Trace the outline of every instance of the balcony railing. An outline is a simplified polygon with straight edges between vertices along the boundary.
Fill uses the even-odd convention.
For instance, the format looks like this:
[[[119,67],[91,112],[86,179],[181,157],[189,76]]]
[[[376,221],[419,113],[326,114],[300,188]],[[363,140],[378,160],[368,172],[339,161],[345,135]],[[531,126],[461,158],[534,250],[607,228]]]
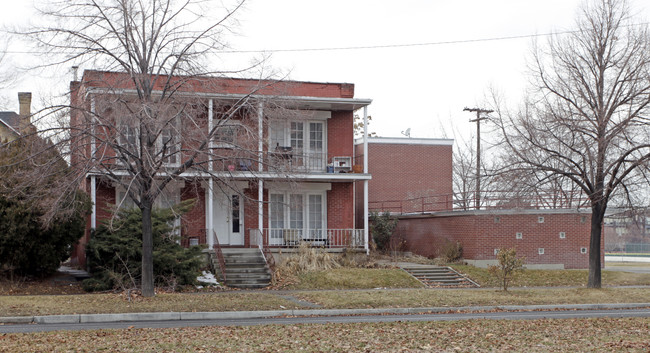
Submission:
[[[280,148],[275,151],[267,152],[266,162],[269,170],[286,171],[316,171],[325,172],[327,165],[327,153],[325,152],[297,151],[289,148]]]
[[[365,245],[364,240],[364,233],[363,229],[311,229],[307,230],[303,229],[279,228],[266,228],[262,229],[251,229],[251,241],[253,246],[259,246],[258,242],[262,242],[265,246],[276,247],[298,247],[302,243],[306,242],[313,246],[328,248],[354,248],[363,249]]]

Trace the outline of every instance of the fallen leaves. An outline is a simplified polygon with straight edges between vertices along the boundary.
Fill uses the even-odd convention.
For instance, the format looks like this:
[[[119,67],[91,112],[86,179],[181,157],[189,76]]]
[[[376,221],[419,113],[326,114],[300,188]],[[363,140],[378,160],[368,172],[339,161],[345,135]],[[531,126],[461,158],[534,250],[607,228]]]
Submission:
[[[294,351],[317,352],[415,352],[424,351],[447,352],[483,352],[504,351],[537,352],[612,351],[645,352],[650,349],[650,318],[632,318],[626,319],[600,318],[596,319],[539,320],[522,321],[508,320],[495,321],[479,320],[448,322],[402,322],[378,323],[275,325],[236,327],[198,327],[155,329],[140,329],[132,327],[122,330],[75,331],[26,334],[7,334],[0,337],[0,351],[17,352],[40,351],[109,351],[132,352],[193,352],[197,351],[252,352],[279,352]]]

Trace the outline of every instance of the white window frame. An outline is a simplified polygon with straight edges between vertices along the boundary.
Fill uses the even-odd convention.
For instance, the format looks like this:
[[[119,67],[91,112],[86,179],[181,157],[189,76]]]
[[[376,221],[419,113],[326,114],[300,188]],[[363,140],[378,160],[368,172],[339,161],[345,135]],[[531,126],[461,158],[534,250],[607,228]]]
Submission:
[[[169,166],[180,166],[181,153],[180,132],[181,127],[179,119],[175,123],[177,127],[167,126],[161,130],[160,136],[157,140],[156,147],[157,145],[158,150],[162,152],[163,140],[165,137],[165,131],[170,131],[170,136],[169,136],[172,141],[172,147],[169,148],[171,155],[165,158],[164,165]],[[173,158],[173,160],[170,159]]]
[[[117,142],[119,146],[123,149],[127,150],[137,155],[140,146],[139,135],[139,127],[131,126],[127,124],[120,122],[118,125],[118,135]],[[128,140],[130,135],[133,135],[133,143],[130,143]]]
[[[327,119],[331,117],[331,112],[327,111],[316,111],[312,112],[305,112],[304,114],[311,114],[310,119],[272,119],[269,124],[268,141],[269,151],[274,152],[276,147],[292,147],[292,139],[291,135],[292,129],[292,123],[302,123],[302,148],[298,151],[293,151],[305,155],[311,153],[320,153],[322,156],[320,163],[316,158],[313,162],[311,159],[305,168],[311,170],[324,170],[327,164],[328,144],[328,130]],[[322,124],[322,147],[321,151],[311,151],[311,134],[310,123]],[[274,130],[283,133],[280,138],[274,134]]]
[[[302,228],[297,230],[299,230],[301,239],[311,239],[310,230],[318,230],[322,231],[321,238],[326,238],[327,224],[327,190],[285,190],[271,189],[269,192],[269,200],[275,195],[282,195],[283,205],[283,212],[282,229],[295,229],[291,227],[291,195],[300,195],[302,202]],[[309,206],[309,201],[310,195],[317,195],[321,197],[321,210],[320,214],[321,218],[321,229],[310,229],[311,218]],[[267,227],[271,229],[281,229],[277,227],[273,228],[271,222],[274,217],[274,206],[271,204],[269,208],[269,216],[267,220]]]
[[[301,234],[305,235],[310,229],[311,231],[310,224],[311,219],[309,207],[309,196],[316,195],[321,197],[321,228],[324,232],[327,228],[327,195],[326,191],[270,191],[268,195],[282,195],[284,204],[283,207],[284,211],[283,220],[283,228],[290,229],[295,229],[291,227],[291,197],[297,195],[301,196],[302,206],[301,212],[302,218],[302,223]],[[269,209],[270,214],[267,225],[271,229],[271,219],[274,217],[272,208]]]
[[[153,206],[154,209],[167,208],[177,205],[181,202],[181,189],[184,185],[181,183],[177,183],[171,182],[167,187],[156,199]],[[133,207],[137,207],[135,203],[128,195],[125,188],[119,184],[115,189],[116,204],[120,209]],[[172,226],[174,227],[176,236],[181,236],[181,215],[179,214],[174,220]],[[171,198],[171,203],[164,201],[170,201]]]
[[[241,143],[238,138],[238,134],[241,134],[246,128],[246,127],[241,120],[233,119],[221,124],[215,124],[215,132],[212,138],[212,147],[217,148],[232,149],[238,146],[238,143]],[[225,136],[219,133],[225,129],[231,130],[232,141],[224,140],[219,140],[220,136]],[[213,119],[218,123],[219,119]]]

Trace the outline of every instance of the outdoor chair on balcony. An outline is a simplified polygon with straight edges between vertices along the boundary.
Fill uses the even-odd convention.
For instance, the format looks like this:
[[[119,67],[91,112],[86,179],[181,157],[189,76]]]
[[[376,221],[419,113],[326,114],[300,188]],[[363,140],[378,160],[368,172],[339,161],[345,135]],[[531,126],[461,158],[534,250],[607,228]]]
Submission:
[[[301,239],[300,236],[299,231],[296,229],[283,229],[283,237],[284,245],[289,246],[293,246],[298,245]]]

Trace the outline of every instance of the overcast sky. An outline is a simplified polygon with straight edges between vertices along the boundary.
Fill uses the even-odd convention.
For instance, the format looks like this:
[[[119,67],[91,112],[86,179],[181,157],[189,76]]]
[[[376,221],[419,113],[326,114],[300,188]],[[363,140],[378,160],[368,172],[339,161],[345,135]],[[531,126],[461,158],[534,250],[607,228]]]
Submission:
[[[228,41],[234,50],[267,50],[270,55],[268,65],[296,80],[355,83],[355,97],[374,99],[368,111],[373,118],[370,128],[381,136],[401,136],[399,132],[411,128],[411,137],[442,137],[444,127],[451,138],[451,121],[464,138],[469,138],[476,127],[468,122],[472,115],[462,111],[464,107],[480,106],[489,87],[493,86],[505,93],[511,103],[516,103],[527,83],[525,63],[533,38],[494,40],[480,40],[558,32],[572,29],[580,0],[458,0],[454,1],[424,0],[330,0],[326,1],[284,0],[251,0],[238,15],[239,26]],[[16,91],[31,91],[35,94],[34,105],[38,104],[39,96],[55,91],[63,92],[72,77],[70,72],[50,73],[59,79],[48,81],[27,77],[17,84],[1,91],[11,99],[9,109],[17,109]],[[0,18],[4,23],[16,22],[29,16],[30,1],[3,1],[3,9]],[[650,5],[647,1],[633,0],[631,5],[644,21],[650,18]],[[379,46],[398,45],[393,48],[272,52],[279,49],[312,49]],[[256,54],[223,54],[223,61],[229,64],[247,62]],[[444,42],[455,43],[407,46],[400,45]]]

